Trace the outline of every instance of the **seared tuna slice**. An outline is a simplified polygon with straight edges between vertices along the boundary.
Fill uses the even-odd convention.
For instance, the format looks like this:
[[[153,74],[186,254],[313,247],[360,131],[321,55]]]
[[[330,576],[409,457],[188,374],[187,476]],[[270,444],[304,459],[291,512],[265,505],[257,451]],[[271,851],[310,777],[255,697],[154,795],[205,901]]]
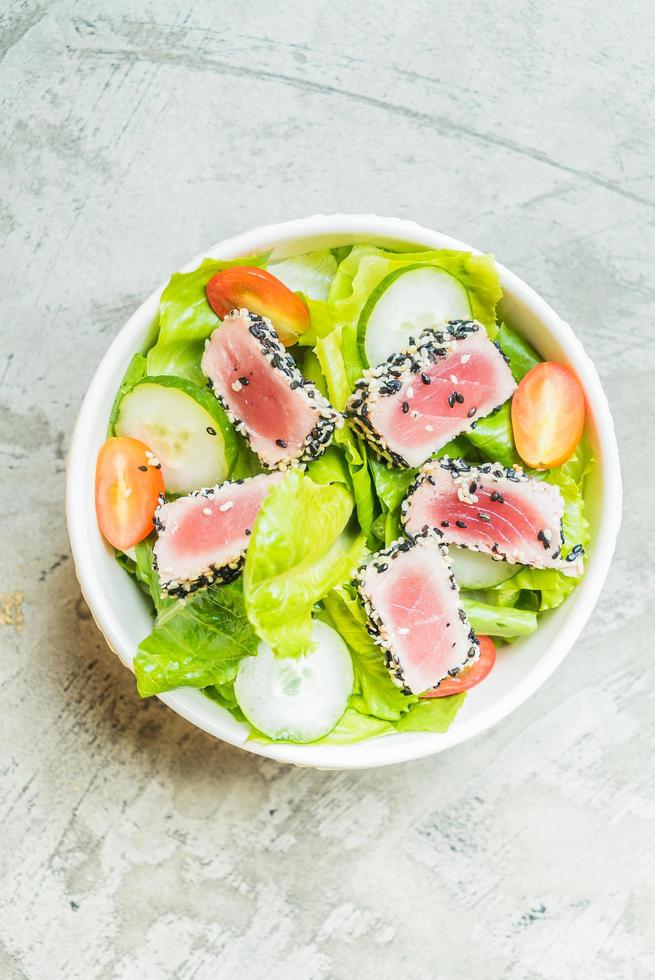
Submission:
[[[159,575],[162,592],[172,596],[184,597],[217,581],[228,582],[238,575],[244,560],[250,534],[257,514],[265,497],[272,487],[283,479],[283,473],[259,475],[243,481],[227,482],[212,488],[199,490],[168,503],[163,503],[156,509],[154,521],[158,537],[154,547],[154,563]]]
[[[396,542],[388,548],[375,554],[359,571],[355,581],[369,619],[369,631],[375,641],[384,651],[386,664],[395,683],[407,693],[419,694],[436,686],[447,675],[453,676],[479,656],[479,643],[459,602],[459,591],[452,575],[447,550],[432,532]]]
[[[560,555],[563,547],[562,521],[564,503],[558,486],[529,477],[518,467],[506,469],[494,462],[475,467],[463,461],[444,459],[430,461],[424,466],[402,505],[402,517],[406,530],[414,534],[427,528],[435,529],[444,543],[458,545],[490,554],[495,558],[539,568],[556,568],[572,575],[581,575],[583,550],[578,544],[564,560]]]
[[[346,407],[346,412],[354,425],[382,457],[397,465],[414,467],[422,463],[453,438],[475,426],[476,420],[492,412],[511,396],[516,386],[502,353],[489,339],[483,326],[475,321],[451,321],[443,331],[426,331],[420,338],[418,344],[392,356],[378,367],[365,371]]]
[[[201,365],[215,394],[235,426],[247,439],[264,466],[270,469],[286,469],[294,463],[309,461],[322,454],[331,439],[336,426],[344,421],[312,383],[304,379],[291,356],[286,352],[269,320],[243,309],[233,311],[214,332],[206,345]]]

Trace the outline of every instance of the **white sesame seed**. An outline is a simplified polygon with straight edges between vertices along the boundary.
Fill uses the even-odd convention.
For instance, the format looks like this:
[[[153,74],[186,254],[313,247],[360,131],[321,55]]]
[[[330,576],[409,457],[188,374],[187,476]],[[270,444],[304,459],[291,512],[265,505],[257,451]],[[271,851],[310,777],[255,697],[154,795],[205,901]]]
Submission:
[[[425,426],[425,430],[428,432],[432,432],[434,431],[434,427],[432,425],[428,424]]]
[[[234,501],[227,501],[219,507],[220,512],[225,512],[232,508],[234,504]]]
[[[461,356],[460,362],[461,364],[465,364],[469,361],[471,356],[469,353],[466,353]]]
[[[204,515],[211,516],[212,512],[211,508],[205,507],[207,508],[203,508],[202,512]]]
[[[398,634],[401,635],[406,635],[410,632],[409,628],[403,627],[402,627],[398,629]]]
[[[238,392],[242,389],[242,385],[240,381],[238,379],[232,383],[231,387],[233,391]]]
[[[155,467],[159,467],[160,463],[159,459],[153,455],[149,458],[148,463],[148,465]]]
[[[149,459],[153,457],[153,453],[149,450],[146,450],[145,452],[145,456]]]
[[[124,497],[127,498],[131,495],[132,491],[132,489],[128,487],[126,487],[123,492]]]
[[[454,374],[450,376],[450,380],[453,384],[457,384],[458,383],[458,379],[457,378]]]
[[[407,398],[412,398],[414,395],[414,390],[412,386],[410,386],[407,390],[406,394]]]

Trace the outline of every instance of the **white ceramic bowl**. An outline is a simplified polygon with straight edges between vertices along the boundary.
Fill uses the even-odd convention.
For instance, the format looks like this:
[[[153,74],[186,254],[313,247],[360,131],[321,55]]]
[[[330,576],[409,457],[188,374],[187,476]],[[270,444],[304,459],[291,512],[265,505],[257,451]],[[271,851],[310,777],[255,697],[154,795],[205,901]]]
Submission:
[[[502,653],[491,676],[470,694],[450,730],[446,734],[426,733],[396,734],[348,746],[267,744],[247,741],[247,726],[237,723],[229,713],[195,689],[180,689],[160,696],[167,705],[200,728],[232,744],[279,761],[306,766],[343,769],[375,767],[419,758],[445,750],[487,729],[513,711],[544,683],[576,642],[593,609],[609,569],[620,523],[622,492],[617,445],[609,407],[596,370],[573,331],[544,300],[513,273],[498,264],[505,295],[501,304],[501,313],[545,358],[564,362],[574,369],[584,388],[588,406],[588,431],[598,463],[590,478],[587,498],[592,532],[592,547],[583,582],[560,608],[544,615],[537,631]],[[108,418],[116,391],[132,354],[149,346],[156,322],[161,288],[148,297],[120,331],[100,363],[83,402],[70,445],[67,476],[67,519],[75,566],[82,592],[103,635],[126,666],[131,668],[138,643],[151,631],[152,621],[144,596],[113,559],[113,554],[99,533],[94,510],[94,472],[97,453],[105,438]],[[233,258],[272,248],[279,257],[355,242],[371,242],[391,246],[463,249],[473,251],[468,245],[408,221],[369,215],[319,215],[252,230],[217,244],[190,262],[182,271],[194,269],[202,257]]]

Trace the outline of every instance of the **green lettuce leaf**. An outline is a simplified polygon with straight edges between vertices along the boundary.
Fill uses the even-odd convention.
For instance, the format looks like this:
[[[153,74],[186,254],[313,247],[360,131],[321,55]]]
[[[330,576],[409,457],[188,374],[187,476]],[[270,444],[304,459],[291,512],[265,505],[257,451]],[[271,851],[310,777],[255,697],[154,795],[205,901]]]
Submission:
[[[356,383],[360,380],[366,367],[361,355],[356,323],[349,323],[342,326],[341,331],[341,343],[343,354],[344,363],[349,385],[351,392],[355,387]]]
[[[562,554],[566,555],[572,546],[578,543],[586,547],[590,539],[589,524],[585,515],[584,490],[585,478],[594,466],[593,454],[588,439],[584,436],[572,457],[562,465],[551,469],[543,474],[534,474],[558,486],[564,501],[563,527],[565,543]]]
[[[334,323],[331,308],[327,300],[312,299],[303,293],[298,293],[308,309],[310,317],[310,328],[298,338],[298,345],[305,348],[313,348],[318,338],[326,336],[334,329]]]
[[[476,428],[466,434],[465,438],[478,452],[484,459],[500,463],[504,466],[513,466],[521,462],[516,450],[511,422],[510,402],[506,402],[494,413],[478,420]]]
[[[340,720],[330,733],[314,744],[350,744],[379,736],[393,733],[396,729],[391,723],[379,718],[363,714],[349,706]]]
[[[147,374],[153,376],[172,375],[190,380],[201,386],[206,386],[207,380],[201,369],[200,365],[204,348],[204,341],[190,340],[181,340],[168,343],[158,343],[149,350],[147,357]]]
[[[347,299],[352,296],[354,289],[353,282],[360,268],[364,266],[369,258],[375,259],[386,253],[372,245],[354,245],[347,254],[342,257],[332,283],[329,295],[330,302],[334,303]],[[378,281],[385,277],[383,273]],[[373,290],[376,281],[369,292]],[[362,308],[365,301],[361,303]]]
[[[256,519],[247,554],[243,578],[246,607],[251,622],[276,655],[287,656],[299,655],[311,648],[311,615],[313,606],[333,588],[347,579],[360,560],[364,547],[363,537],[349,523],[354,503],[351,494],[340,484],[318,485],[299,471],[293,471],[269,493]]]
[[[317,338],[327,335],[333,328],[332,312],[327,301],[332,281],[337,269],[337,260],[332,252],[328,250],[311,252],[306,254],[270,262],[266,268],[289,288],[298,294],[308,308],[310,316],[310,329],[300,337],[298,343],[302,346],[313,347]]]
[[[300,367],[304,377],[315,385],[324,397],[329,398],[327,382],[317,355],[313,348],[309,348],[304,351],[304,356]]]
[[[400,519],[400,505],[417,474],[418,469],[404,469],[388,468],[386,463],[379,459],[371,453],[369,459],[369,465],[372,474],[376,492],[382,508],[382,515],[375,520],[372,526],[372,532],[376,535],[388,546],[402,534]]]
[[[511,581],[515,589],[521,590],[520,597],[514,601],[525,604],[527,595],[533,595],[537,611],[543,611],[558,607],[571,593],[579,582],[579,578],[571,577],[556,569],[538,569],[525,567]],[[499,589],[506,583],[501,583]],[[513,633],[517,636],[523,634]]]
[[[532,347],[513,329],[505,323],[501,323],[496,339],[505,355],[509,358],[509,366],[514,380],[518,383],[530,369],[543,360]]]
[[[135,580],[143,591],[150,599],[155,613],[160,614],[166,610],[179,605],[176,599],[162,597],[159,578],[153,564],[153,550],[155,538],[154,534],[136,545],[134,549],[135,558],[133,559],[123,552],[116,550],[115,555],[117,561]]]
[[[332,405],[339,411],[343,411],[346,403],[352,391],[344,358],[341,342],[342,328],[334,330],[326,336],[318,339],[315,346],[315,351],[325,382],[328,397]]]
[[[136,563],[133,558],[132,558],[124,552],[119,549],[114,549],[114,557],[117,562],[127,573],[129,575],[138,582],[136,574]]]
[[[376,543],[371,534],[372,525],[379,510],[369,466],[368,452],[365,443],[349,429],[337,430],[334,441],[344,452],[350,480],[350,488],[355,500],[357,516],[360,527],[366,538],[369,547],[375,547]]]
[[[377,495],[387,511],[394,511],[398,509],[408,490],[418,473],[418,469],[407,469],[389,468],[386,463],[376,457],[371,457],[370,462],[371,471],[373,475]]]
[[[153,534],[135,546],[136,570],[136,577],[151,599],[157,615],[161,615],[172,608],[176,608],[180,605],[177,599],[162,596],[160,581],[158,574],[154,567],[153,554],[155,535]]]
[[[364,441],[357,437],[349,427],[345,427],[335,432],[333,444],[343,449],[350,477],[350,485],[355,501],[359,523],[370,547],[375,544],[371,534],[371,529],[379,509],[377,505],[372,477],[369,467],[369,452]],[[337,409],[342,411],[352,390],[342,346],[342,330],[335,330],[327,336],[318,339],[315,349],[316,358],[322,374],[328,398]],[[310,367],[315,370],[315,366],[310,360]]]
[[[465,699],[467,693],[463,693],[439,698],[424,699],[413,705],[409,710],[395,725],[396,731],[401,732],[426,731],[443,733],[448,730]]]
[[[241,583],[236,582],[229,585],[216,586],[172,607],[168,607],[159,615],[151,634],[140,643],[134,664],[139,694],[146,697],[182,686],[202,688],[232,681],[236,675],[241,658],[256,653],[259,640],[247,617]]]
[[[237,700],[234,688],[234,679],[221,684],[210,685],[202,689],[205,695],[229,711],[237,721],[244,722],[248,722],[240,707]]]
[[[337,260],[330,250],[315,251],[288,258],[269,261],[266,266],[267,270],[279,279],[292,291],[301,293],[310,300],[327,301],[332,281],[337,270]]]
[[[334,443],[320,456],[307,465],[307,474],[316,484],[327,484],[338,483],[350,489],[351,485],[350,475],[344,454]]]

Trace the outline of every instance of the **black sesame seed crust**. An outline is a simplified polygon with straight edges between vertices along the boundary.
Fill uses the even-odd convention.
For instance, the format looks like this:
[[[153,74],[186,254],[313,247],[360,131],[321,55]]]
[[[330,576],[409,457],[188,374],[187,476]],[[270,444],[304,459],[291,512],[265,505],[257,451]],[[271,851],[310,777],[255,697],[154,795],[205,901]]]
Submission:
[[[439,532],[426,528],[420,534],[408,535],[408,539],[398,539],[386,548],[375,553],[358,570],[352,583],[359,593],[367,618],[367,630],[373,641],[381,650],[385,659],[385,664],[394,683],[408,696],[413,693],[406,685],[401,664],[385,626],[366,591],[366,571],[372,566],[378,574],[384,574],[389,568],[389,563],[402,552],[407,552],[414,548],[420,548],[427,542],[438,539]],[[454,676],[479,657],[480,649],[479,642],[472,628],[469,628],[469,639],[471,644],[466,662],[460,667],[450,671],[448,676]],[[439,543],[439,549],[450,570],[451,566],[447,547]],[[461,622],[469,626],[465,610],[459,605],[458,614]],[[451,570],[450,575],[451,587],[459,597],[459,589]],[[438,687],[440,680],[433,687]]]
[[[183,599],[190,595],[215,583],[226,584],[236,579],[240,573],[245,562],[246,550],[235,554],[232,560],[220,566],[211,563],[192,579],[172,579],[164,582],[160,577],[161,594],[163,598],[167,596]],[[186,496],[193,497],[200,497],[210,500],[214,499],[218,491],[222,491],[227,487],[234,487],[244,485],[244,479],[234,481],[227,481],[214,487],[192,491]],[[153,522],[156,531],[159,535],[166,530],[165,526],[158,515],[158,511],[166,504],[165,496],[161,494],[158,501],[158,505],[154,515]],[[155,571],[159,573],[156,553],[153,552],[152,560]],[[245,534],[251,533],[247,529]]]
[[[270,320],[244,309],[234,310],[228,315],[242,317],[249,321],[249,332],[257,341],[262,355],[268,362],[270,369],[278,371],[291,390],[298,392],[298,397],[304,399],[317,414],[316,423],[305,438],[303,445],[289,450],[285,456],[273,464],[257,454],[261,462],[267,469],[286,470],[294,465],[309,462],[322,454],[329,444],[336,428],[343,426],[343,416],[333,408],[312,383],[304,378],[291,355],[287,353]],[[235,415],[210,379],[209,385],[236,430],[242,434],[256,452],[250,440],[250,433],[244,420]],[[242,377],[238,379],[239,385],[252,384],[256,389],[256,379],[247,380]],[[274,440],[280,448],[288,448],[282,439]]]
[[[396,354],[392,355],[380,365],[366,370],[347,403],[344,413],[352,425],[390,466],[409,467],[410,463],[387,445],[384,435],[376,430],[368,418],[369,408],[381,398],[396,394],[405,384],[419,374],[421,383],[430,385],[429,369],[453,351],[456,341],[464,341],[483,328],[475,321],[454,320],[449,322],[440,330],[427,330],[422,333],[417,342]],[[449,399],[450,406],[463,402],[463,395],[454,391]],[[402,406],[403,413],[408,414],[410,406],[405,402]],[[466,431],[474,426],[470,423],[461,430]],[[472,418],[476,410],[472,409],[468,417]]]

